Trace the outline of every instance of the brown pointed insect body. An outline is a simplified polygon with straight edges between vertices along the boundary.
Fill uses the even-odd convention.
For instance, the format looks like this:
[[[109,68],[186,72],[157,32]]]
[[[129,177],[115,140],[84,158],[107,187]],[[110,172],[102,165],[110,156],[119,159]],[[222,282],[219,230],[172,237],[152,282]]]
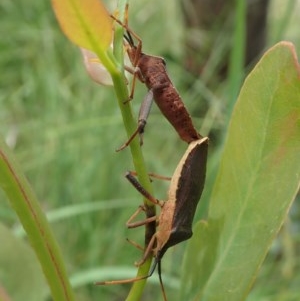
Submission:
[[[195,212],[204,187],[208,145],[208,138],[206,137],[201,139],[194,141],[189,144],[188,148],[180,161],[172,177],[168,194],[168,199],[164,202],[158,200],[143,188],[137,180],[132,174],[128,173],[126,177],[140,193],[152,202],[161,207],[161,211],[157,221],[158,227],[156,232],[152,237],[144,253],[142,258],[136,265],[141,266],[152,253],[156,259],[148,275],[129,279],[113,281],[99,282],[96,284],[113,284],[128,283],[138,281],[150,277],[158,264],[158,273],[165,301],[166,299],[163,284],[161,277],[161,260],[168,248],[188,239],[192,236],[192,224]],[[142,205],[137,212],[131,217],[127,223],[128,228],[134,228],[157,220],[155,216],[142,221],[132,222],[139,212],[145,209]]]
[[[178,165],[172,177],[168,195],[168,200],[161,205],[162,209],[159,218],[158,223],[159,227],[153,238],[156,242],[156,247],[154,253],[157,261],[159,262],[168,248],[188,239],[192,236],[192,224],[195,212],[204,187],[206,168],[207,153],[208,147],[208,137],[204,138],[190,143],[187,150]]]
[[[197,140],[201,137],[195,128],[192,122],[191,117],[186,108],[178,92],[172,83],[167,73],[166,64],[163,58],[155,56],[148,55],[142,52],[139,52],[139,48],[131,44],[128,50],[128,55],[134,67],[137,67],[138,78],[146,85],[149,90],[148,94],[145,99],[146,102],[152,95],[157,105],[163,114],[176,130],[182,140],[188,143],[192,141]]]
[[[172,83],[167,73],[165,60],[161,57],[149,55],[142,52],[142,40],[133,31],[129,29],[127,24],[128,22],[126,16],[126,23],[124,24],[112,16],[116,21],[126,29],[126,33],[124,37],[127,43],[125,44],[129,58],[133,67],[134,68],[125,68],[134,75],[130,97],[132,100],[136,81],[136,77],[147,86],[148,92],[144,99],[140,110],[137,130],[132,135],[129,139],[119,150],[121,150],[128,146],[135,136],[139,133],[141,145],[142,143],[142,137],[153,100],[154,99],[157,105],[163,114],[175,129],[182,140],[188,143],[203,138],[196,130],[189,114],[178,92]],[[134,44],[133,36],[137,41],[137,45]]]

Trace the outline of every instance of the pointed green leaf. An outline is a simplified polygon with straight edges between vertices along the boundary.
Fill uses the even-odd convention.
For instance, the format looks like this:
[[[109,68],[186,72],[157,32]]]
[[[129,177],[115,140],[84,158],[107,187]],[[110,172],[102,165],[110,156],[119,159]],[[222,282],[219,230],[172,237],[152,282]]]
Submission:
[[[244,300],[249,292],[261,265],[272,242],[283,222],[299,188],[300,176],[300,72],[293,45],[283,41],[268,51],[247,78],[242,89],[232,117],[218,175],[212,195],[207,223],[202,222],[197,225],[193,238],[190,242],[185,260],[185,273],[183,279],[181,300],[222,301]]]

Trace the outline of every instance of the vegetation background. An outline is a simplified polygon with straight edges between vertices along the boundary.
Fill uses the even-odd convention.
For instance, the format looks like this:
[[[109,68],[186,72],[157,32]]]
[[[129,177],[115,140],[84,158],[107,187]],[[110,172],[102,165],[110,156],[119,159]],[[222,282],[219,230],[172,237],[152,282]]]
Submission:
[[[125,171],[133,168],[128,149],[119,153],[114,152],[126,139],[113,89],[97,85],[90,80],[85,72],[79,50],[68,41],[61,32],[54,17],[50,1],[21,0],[17,2],[2,0],[0,4],[0,105],[0,133],[14,152],[48,216],[63,253],[68,270],[79,300],[122,300],[128,290],[128,286],[95,287],[92,281],[108,279],[116,270],[122,278],[129,273],[134,276],[135,268],[132,263],[142,255],[125,241],[126,237],[138,242],[142,241],[143,229],[129,230],[123,225],[141,202],[141,198],[123,177]],[[214,80],[207,83],[205,79],[190,72],[184,67],[185,57],[184,39],[185,28],[179,2],[143,1],[131,0],[130,5],[130,25],[143,39],[145,52],[166,57],[169,73],[193,118],[196,126],[202,134],[208,134],[211,138],[207,182],[196,219],[204,218],[217,165],[231,111],[226,109],[232,97],[227,78],[219,79],[219,70],[212,67],[210,71]],[[47,286],[42,276],[36,259],[30,249],[15,214],[5,201],[6,197],[0,191],[0,234],[0,292],[3,285],[15,300],[23,300],[29,291],[33,292],[30,300],[49,300]],[[300,210],[298,199],[291,209],[290,216],[270,251],[248,300],[299,300],[300,265],[299,261],[300,247]],[[171,175],[186,147],[154,105],[146,130],[143,150],[150,171],[164,175]],[[293,41],[300,55],[300,43],[298,25],[300,2],[295,0],[270,0],[267,25],[267,47],[281,40]],[[175,300],[180,274],[180,265],[185,245],[184,243],[168,251],[163,260],[163,276],[169,300]],[[146,288],[143,300],[161,299],[157,278],[153,276]],[[133,104],[136,113],[147,89],[138,83]],[[154,181],[156,198],[165,199],[168,183]],[[211,49],[210,59],[217,55],[218,47]],[[109,5],[114,8],[116,3],[112,0]],[[245,75],[251,69],[245,69]]]

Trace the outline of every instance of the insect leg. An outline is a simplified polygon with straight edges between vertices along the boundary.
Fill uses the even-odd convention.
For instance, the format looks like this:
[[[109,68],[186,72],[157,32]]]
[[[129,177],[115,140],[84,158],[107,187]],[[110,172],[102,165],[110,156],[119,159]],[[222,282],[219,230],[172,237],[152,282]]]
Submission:
[[[143,205],[142,207],[141,205],[138,209],[130,218],[126,223],[126,226],[129,228],[135,228],[152,222],[156,220],[156,216],[150,217],[144,220],[140,221],[132,222],[137,215],[142,211],[144,211]]]
[[[133,241],[127,238],[126,237],[126,241],[138,249],[142,251],[144,251],[144,247]]]
[[[154,90],[150,89],[144,99],[140,108],[139,114],[138,125],[139,132],[140,138],[140,143],[142,146],[143,142],[143,139],[144,129],[146,125],[149,114],[153,103],[153,91]]]
[[[168,86],[168,83],[162,83],[164,84],[159,84],[155,86],[154,86],[150,89],[149,90],[144,99],[140,108],[139,114],[138,125],[138,133],[140,137],[140,145],[143,145],[143,137],[145,126],[146,126],[148,117],[153,103],[154,97],[154,91],[157,90],[165,88]]]
[[[135,68],[128,66],[124,66],[125,70],[133,75],[133,79],[131,85],[129,97],[124,103],[125,104],[133,99],[135,89],[136,81],[136,80],[138,77],[141,82],[144,82],[144,80],[140,70],[138,67],[133,67]]]
[[[148,173],[148,175],[150,179],[150,181],[154,181],[151,179],[155,178],[156,179],[168,181],[171,181],[171,177],[169,177],[161,175],[154,173]],[[137,176],[138,175],[137,172],[133,171],[129,171],[130,174],[134,176]]]
[[[145,251],[141,260],[135,263],[136,266],[141,266],[147,259],[152,252],[153,250],[154,245],[156,241],[156,234],[154,234],[151,239]],[[148,274],[151,276],[154,270]]]
[[[151,202],[156,205],[160,206],[161,207],[163,206],[164,202],[162,202],[152,196],[148,191],[144,189],[137,179],[129,172],[128,171],[125,175],[125,176],[134,187],[146,198]]]
[[[120,151],[126,148],[136,136],[136,135],[140,135],[140,145],[144,144],[143,143],[143,137],[144,129],[146,125],[147,121],[147,119],[149,115],[153,101],[153,93],[152,89],[150,89],[147,94],[143,101],[142,105],[141,105],[139,113],[138,126],[137,128],[128,140],[119,148],[115,151]]]
[[[153,273],[155,269],[157,262],[156,260],[148,275],[144,276],[126,279],[120,280],[107,281],[103,281],[95,282],[95,285],[108,285],[121,284],[130,283],[145,279],[151,276],[152,276]],[[156,238],[154,234],[152,238],[153,239],[151,239],[147,248],[145,252],[142,260],[138,263],[139,265],[143,264],[151,252]]]
[[[128,9],[129,5],[127,3],[125,10],[125,19],[124,17],[125,22],[123,23],[114,16],[112,15],[109,16],[113,19],[126,30],[127,34],[127,36],[124,36],[127,41],[131,47],[136,47],[137,51],[136,50],[136,55],[133,66],[136,66],[138,61],[140,57],[142,46],[142,41],[140,37],[134,32],[129,28],[128,23]],[[137,40],[137,46],[135,46],[132,36]]]
[[[140,37],[134,32],[129,28],[128,23],[128,16],[129,6],[127,2],[125,10],[125,23],[123,27],[126,29],[129,40],[130,41],[128,41],[131,47],[136,47],[136,56],[135,57],[134,64],[132,65],[136,66],[140,57],[142,48],[142,41]],[[133,43],[132,35],[137,41],[137,46],[135,46],[134,41]]]
[[[109,285],[122,284],[131,283],[145,279],[151,276],[151,274],[148,275],[139,277],[138,277],[126,279],[121,280],[105,281],[101,281],[95,282],[95,285]]]

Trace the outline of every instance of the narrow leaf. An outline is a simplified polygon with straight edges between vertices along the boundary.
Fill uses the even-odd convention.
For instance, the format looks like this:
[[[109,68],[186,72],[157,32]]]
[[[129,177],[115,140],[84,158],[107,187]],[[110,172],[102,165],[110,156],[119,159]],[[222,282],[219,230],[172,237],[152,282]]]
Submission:
[[[220,167],[210,204],[208,221],[199,223],[189,245],[185,262],[185,271],[181,300],[230,301],[245,300],[252,286],[259,269],[273,240],[284,221],[293,200],[299,188],[300,173],[300,73],[293,44],[283,42],[276,45],[265,54],[245,82],[234,110]]]
[[[56,301],[71,301],[75,300],[74,293],[69,282],[61,253],[50,227],[34,193],[11,152],[0,138],[0,188],[5,192],[12,207],[18,216],[27,234],[32,247],[33,248],[45,275],[51,290],[52,299]]]
[[[101,1],[97,0],[52,0],[52,4],[57,18],[64,33],[72,42],[81,47],[91,50],[94,50],[97,54],[100,49],[105,50],[110,46],[112,39],[112,20],[106,9],[103,5]]]

